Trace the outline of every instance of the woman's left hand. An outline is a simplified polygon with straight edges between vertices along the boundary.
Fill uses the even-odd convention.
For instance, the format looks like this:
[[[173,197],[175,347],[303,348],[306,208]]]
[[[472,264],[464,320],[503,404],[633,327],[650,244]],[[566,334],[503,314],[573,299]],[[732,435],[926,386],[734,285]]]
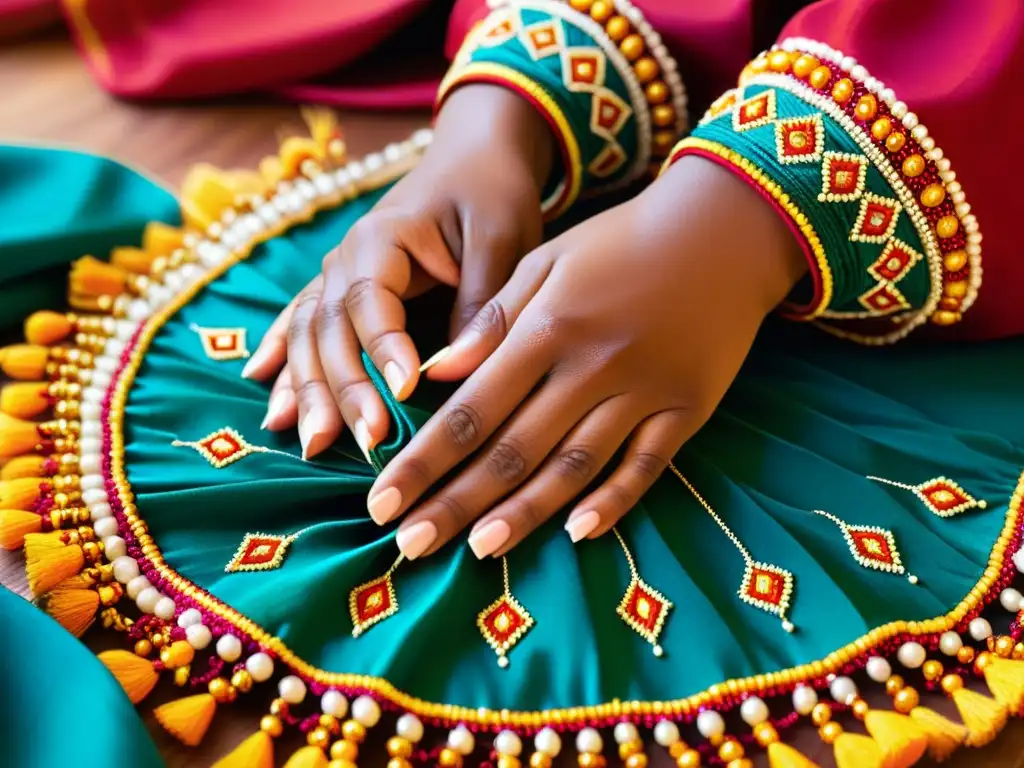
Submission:
[[[679,448],[708,419],[736,375],[766,314],[782,300],[807,268],[799,247],[781,219],[752,189],[726,171],[700,158],[684,158],[638,198],[589,220],[530,254],[522,261],[509,283],[485,306],[429,374],[436,379],[469,379],[379,476],[368,497],[369,514],[381,525],[404,514],[397,544],[409,559],[432,553],[472,523],[469,542],[477,557],[502,555],[582,493],[624,444],[627,450],[606,480],[576,504],[565,526],[573,541],[605,533],[640,499]],[[430,497],[422,497],[457,466],[460,470]]]

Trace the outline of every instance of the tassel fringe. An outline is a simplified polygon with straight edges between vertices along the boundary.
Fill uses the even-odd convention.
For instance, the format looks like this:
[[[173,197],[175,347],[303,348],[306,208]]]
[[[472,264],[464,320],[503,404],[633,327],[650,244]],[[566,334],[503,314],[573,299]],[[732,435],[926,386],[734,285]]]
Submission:
[[[838,736],[834,743],[834,757],[837,768],[885,768],[884,756],[881,748],[871,737],[845,732]]]
[[[968,736],[968,731],[966,727],[951,720],[928,708],[919,706],[909,712],[909,717],[923,730],[928,740],[928,754],[936,762],[943,762],[965,743]]]
[[[8,459],[32,453],[41,440],[36,423],[17,419],[0,412],[0,459]]]
[[[993,655],[989,663],[984,669],[984,678],[994,698],[1008,709],[1011,715],[1019,715],[1024,701],[1024,662],[1001,658]]]
[[[0,509],[0,547],[9,551],[17,550],[24,546],[25,535],[39,533],[42,528],[42,520],[41,516],[31,512],[13,509]]]
[[[818,764],[808,758],[796,749],[780,741],[776,741],[768,745],[767,752],[770,768],[819,768]]]
[[[74,325],[71,319],[65,314],[49,311],[40,311],[33,314],[24,322],[24,335],[29,344],[48,346],[55,344],[70,335],[74,329]]]
[[[42,383],[16,383],[4,386],[0,391],[0,411],[17,418],[30,419],[42,414],[51,406],[47,396],[47,385]]]
[[[154,256],[167,256],[177,249],[182,248],[184,244],[184,232],[179,228],[160,222],[155,221],[147,224],[143,234],[143,249]]]
[[[71,294],[86,297],[117,296],[124,292],[128,286],[127,276],[124,270],[91,256],[85,256],[73,262],[69,280]]]
[[[43,477],[49,474],[45,470],[46,458],[42,456],[25,455],[15,457],[7,461],[0,469],[0,482],[31,477]]]
[[[133,704],[137,704],[146,698],[153,689],[158,681],[159,677],[151,662],[128,651],[114,650],[100,653],[98,657],[120,684]]]
[[[212,768],[274,768],[273,740],[266,732],[258,731],[250,736],[238,745],[233,751],[216,762]]]
[[[869,710],[864,719],[865,728],[881,749],[885,768],[910,768],[924,755],[928,747],[928,739],[924,730],[908,717],[899,713],[880,710]]]
[[[985,746],[993,740],[1007,723],[1008,712],[1005,706],[994,699],[965,688],[959,688],[951,696],[968,731],[968,735],[965,744],[971,747]]]
[[[43,379],[49,356],[49,349],[45,346],[30,344],[20,344],[6,347],[0,355],[0,367],[6,375],[13,379],[35,381]]]
[[[42,481],[38,478],[21,478],[0,483],[0,507],[11,509],[18,509],[27,511],[32,509],[40,499]]]
[[[216,710],[216,701],[210,693],[204,693],[173,701],[156,708],[154,714],[160,724],[177,739],[188,746],[195,747],[201,742],[208,729]]]
[[[60,586],[47,594],[40,599],[40,604],[44,611],[75,636],[80,637],[94,623],[100,604],[99,594],[93,589],[82,589],[80,584],[67,587]]]
[[[322,749],[312,746],[305,746],[294,752],[283,768],[326,768],[329,764],[326,756]]]
[[[26,535],[24,544],[26,563],[26,570],[29,586],[34,595],[40,595],[50,591],[63,581],[78,574],[86,564],[82,548],[77,545],[66,545],[61,538],[61,533],[55,533],[31,533]]]
[[[123,271],[141,275],[149,275],[151,267],[156,255],[143,249],[131,247],[120,247],[113,250],[110,257],[110,264]]]

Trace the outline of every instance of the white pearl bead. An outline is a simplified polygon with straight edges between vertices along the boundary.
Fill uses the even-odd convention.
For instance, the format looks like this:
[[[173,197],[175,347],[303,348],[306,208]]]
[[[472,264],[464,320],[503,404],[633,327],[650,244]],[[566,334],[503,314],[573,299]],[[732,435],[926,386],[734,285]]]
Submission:
[[[186,639],[190,646],[197,650],[205,649],[212,641],[212,632],[208,627],[201,623],[191,625],[186,628]]]
[[[600,754],[603,748],[603,740],[599,732],[593,728],[588,727],[583,729],[577,734],[576,741],[576,747],[578,752],[585,754]]]
[[[113,514],[111,507],[106,503],[89,505],[90,516],[94,521],[112,516]]]
[[[1024,547],[1020,548],[1012,556],[1013,561],[1018,571],[1019,572],[1024,573]]]
[[[900,120],[908,113],[908,107],[903,101],[898,101],[891,105],[890,109],[894,117]]]
[[[184,628],[197,624],[201,624],[203,620],[203,615],[197,608],[188,608],[179,615],[177,622],[178,626]]]
[[[816,691],[812,687],[805,685],[800,685],[794,689],[792,696],[795,711],[802,715],[809,715],[818,701],[818,697]]]
[[[217,655],[224,661],[228,663],[233,663],[241,656],[242,650],[242,644],[237,636],[230,634],[226,634],[218,639],[216,646]]]
[[[918,125],[918,119],[915,113],[911,112],[907,112],[902,118],[902,122],[905,128],[912,129]]]
[[[661,720],[655,725],[653,733],[656,743],[660,746],[667,748],[676,743],[680,740],[680,733],[676,723],[669,720]]]
[[[111,536],[103,539],[104,553],[108,560],[112,561],[127,554],[127,549],[125,540],[118,536]]]
[[[696,726],[700,734],[707,739],[715,739],[721,736],[725,730],[725,724],[723,718],[717,711],[708,709],[699,713],[696,720]]]
[[[382,169],[384,165],[384,157],[379,153],[371,153],[363,158],[363,166],[367,173],[374,173]]]
[[[101,540],[109,537],[114,536],[118,533],[118,525],[116,520],[112,517],[106,517],[95,521],[93,526],[96,536]]]
[[[381,711],[377,702],[371,696],[363,695],[355,699],[352,703],[352,717],[366,728],[371,728],[375,726],[379,720],[381,715]]]
[[[84,472],[96,472],[100,471],[101,465],[99,456],[95,454],[86,454],[81,457],[79,463],[80,470]]]
[[[1000,602],[1004,609],[1010,612],[1018,612],[1022,607],[1022,601],[1024,601],[1024,597],[1021,592],[1011,587],[1003,590],[1000,595]]]
[[[396,731],[397,735],[408,740],[412,743],[418,743],[423,738],[424,732],[424,727],[421,721],[413,714],[409,713],[400,716],[396,724]]]
[[[993,632],[990,623],[981,616],[972,620],[969,625],[969,632],[972,638],[977,641],[983,641],[992,636]]]
[[[756,696],[751,696],[742,702],[740,709],[740,713],[741,717],[746,724],[752,727],[764,722],[769,718],[769,711],[765,702],[760,698]]]
[[[108,499],[106,492],[101,488],[90,488],[82,491],[82,500],[88,505],[102,503],[106,503]]]
[[[140,575],[129,581],[126,586],[126,591],[130,599],[137,600],[141,593],[152,586],[146,577]]]
[[[905,642],[898,650],[897,657],[900,663],[905,667],[909,669],[916,669],[924,664],[926,657],[926,651],[922,645],[914,641]]]
[[[949,656],[955,656],[963,644],[961,637],[956,631],[947,631],[942,634],[939,639],[939,647],[942,653]]]
[[[429,129],[419,129],[412,135],[411,140],[417,149],[424,149],[429,146],[433,139],[433,132]]]
[[[335,190],[334,178],[330,174],[324,173],[320,173],[314,179],[314,185],[318,193],[325,196],[331,195]]]
[[[850,72],[857,64],[856,59],[851,56],[844,56],[840,62],[840,68],[846,72]]]
[[[122,584],[127,584],[140,574],[138,563],[133,558],[126,556],[122,556],[115,559],[112,564],[114,576],[117,581]]]
[[[501,755],[507,755],[513,757],[518,757],[522,751],[522,743],[520,738],[515,732],[508,730],[503,730],[496,735],[494,742],[494,749]]]
[[[366,171],[362,165],[362,164],[357,161],[353,161],[344,167],[353,181],[359,181],[366,175]]]
[[[383,153],[383,157],[385,161],[392,164],[398,162],[402,157],[402,152],[400,146],[397,144],[393,143],[385,146]]]
[[[464,757],[472,753],[475,745],[475,739],[473,734],[464,726],[460,725],[449,732],[447,743],[449,747]]]
[[[866,672],[869,678],[875,682],[880,683],[886,682],[892,675],[892,669],[890,664],[885,658],[878,656],[873,656],[868,659],[866,666]]]
[[[294,675],[289,675],[282,678],[279,682],[278,689],[280,697],[290,704],[299,704],[304,700],[306,693],[306,684],[302,679]]]
[[[162,596],[157,602],[153,610],[153,614],[159,618],[168,621],[173,620],[176,607],[174,601],[170,597]]]
[[[534,739],[534,745],[536,750],[551,757],[557,757],[560,752],[562,747],[561,738],[555,730],[549,727],[546,727],[537,733]]]
[[[639,736],[638,732],[634,724],[627,722],[621,722],[615,725],[613,732],[613,738],[617,744],[626,744],[638,740]]]
[[[893,89],[889,88],[884,88],[879,95],[883,102],[891,106],[895,101],[895,93]]]
[[[100,439],[96,437],[84,437],[79,440],[79,451],[84,452],[94,453],[98,454],[102,448],[102,443]],[[99,474],[94,475],[84,475],[81,477],[80,484],[82,490],[98,487],[100,488],[104,487],[104,479]]]
[[[831,681],[829,690],[834,700],[842,704],[847,704],[856,697],[858,692],[856,684],[851,678],[844,676],[838,676]]]
[[[249,657],[245,663],[246,669],[250,674],[255,682],[263,682],[269,679],[273,675],[274,663],[270,656],[263,652],[259,652]]]

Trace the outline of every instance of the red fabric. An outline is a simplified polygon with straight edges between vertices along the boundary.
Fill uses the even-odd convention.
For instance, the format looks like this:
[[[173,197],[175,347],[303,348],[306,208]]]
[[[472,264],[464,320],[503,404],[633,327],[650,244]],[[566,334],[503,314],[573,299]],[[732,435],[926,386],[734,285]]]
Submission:
[[[31,34],[57,23],[60,19],[60,12],[58,0],[0,0],[0,39],[10,39]]]

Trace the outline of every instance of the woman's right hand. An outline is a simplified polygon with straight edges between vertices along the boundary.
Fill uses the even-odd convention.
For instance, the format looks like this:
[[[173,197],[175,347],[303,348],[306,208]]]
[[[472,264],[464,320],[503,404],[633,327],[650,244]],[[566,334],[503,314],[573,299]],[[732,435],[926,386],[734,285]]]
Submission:
[[[458,287],[450,324],[452,339],[508,280],[520,258],[540,244],[542,233],[540,191],[551,169],[555,141],[542,117],[522,97],[495,85],[466,85],[451,95],[438,116],[434,140],[417,167],[399,181],[323,260],[322,274],[309,283],[275,320],[242,374],[262,382],[277,374],[263,427],[277,431],[298,424],[304,459],[316,455],[336,440],[347,423],[365,454],[387,436],[389,415],[360,360],[364,348],[398,400],[408,397],[418,381],[421,358],[406,331],[403,302],[441,283]]]

